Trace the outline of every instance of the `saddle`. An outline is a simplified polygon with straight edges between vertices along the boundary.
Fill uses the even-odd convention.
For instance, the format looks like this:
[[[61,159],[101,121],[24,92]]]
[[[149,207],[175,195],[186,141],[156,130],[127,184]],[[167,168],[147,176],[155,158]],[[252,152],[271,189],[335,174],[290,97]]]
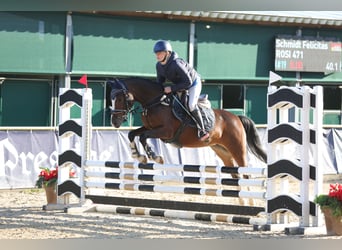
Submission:
[[[197,128],[197,126],[195,122],[191,117],[187,108],[188,96],[185,92],[180,95],[175,95],[173,99],[171,101],[172,107],[172,111],[175,117],[179,120],[185,125],[186,125]],[[199,98],[199,99],[197,104],[201,114],[206,131],[210,131],[214,126],[215,122],[215,117],[214,112],[211,108],[211,105],[207,94],[202,94]]]

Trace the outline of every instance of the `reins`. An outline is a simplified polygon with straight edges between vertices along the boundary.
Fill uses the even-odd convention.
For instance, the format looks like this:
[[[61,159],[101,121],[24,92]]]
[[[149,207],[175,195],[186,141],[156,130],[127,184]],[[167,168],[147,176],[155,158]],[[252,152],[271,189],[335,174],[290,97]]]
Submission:
[[[134,107],[133,106],[128,99],[128,94],[129,92],[124,82],[119,80],[120,79],[114,79],[115,83],[117,83],[120,87],[115,94],[116,95],[121,92],[125,95],[125,109],[115,109],[111,108],[111,113],[123,113],[123,117],[124,115],[126,120],[127,119],[127,115],[130,113],[134,114],[138,112],[142,112],[140,113],[146,112],[150,108],[160,104],[162,100],[160,100],[163,95],[158,96],[151,101],[144,105],[143,106],[140,102],[138,106]]]
[[[125,95],[125,109],[111,109],[111,113],[122,113],[126,120],[129,113],[130,113],[134,114],[138,112],[140,112],[146,114],[149,109],[156,106],[160,105],[166,105],[162,103],[165,102],[165,98],[162,97],[166,94],[162,93],[154,98],[150,101],[143,105],[139,102],[139,106],[133,107],[133,103],[131,103],[128,99],[128,94],[129,92],[127,87],[125,83],[122,81],[118,79],[114,79],[115,82],[118,86],[117,93],[114,94],[116,95],[121,92]],[[185,110],[190,117],[192,117],[188,110],[178,99],[175,95],[176,94],[168,94],[170,95],[166,95],[166,99],[171,97],[177,101],[181,107],[181,108]]]

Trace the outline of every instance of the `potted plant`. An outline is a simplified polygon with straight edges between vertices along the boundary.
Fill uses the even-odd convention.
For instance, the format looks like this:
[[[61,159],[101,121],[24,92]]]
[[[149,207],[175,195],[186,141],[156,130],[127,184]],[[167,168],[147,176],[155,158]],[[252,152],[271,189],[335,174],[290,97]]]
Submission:
[[[36,183],[36,187],[40,188],[44,188],[46,195],[48,205],[49,204],[53,203],[57,203],[57,200],[56,187],[58,175],[58,171],[57,167],[55,168],[50,168],[42,167],[39,169],[42,169],[39,174]]]
[[[319,205],[325,217],[325,220],[327,232],[328,235],[342,235],[342,184],[330,184],[329,194],[322,194],[315,197],[314,202]]]
[[[57,199],[56,188],[58,176],[58,167],[52,168],[41,167],[40,169],[42,169],[39,174],[36,183],[36,187],[40,188],[44,188],[45,190],[48,205],[49,204],[53,204],[57,203]],[[69,177],[75,177],[75,172],[72,168],[69,172]]]

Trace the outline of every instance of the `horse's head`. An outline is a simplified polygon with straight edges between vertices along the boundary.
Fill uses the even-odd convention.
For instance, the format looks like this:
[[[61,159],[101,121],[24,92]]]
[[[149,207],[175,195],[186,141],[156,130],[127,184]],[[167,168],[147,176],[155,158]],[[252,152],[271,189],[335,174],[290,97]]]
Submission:
[[[127,120],[128,113],[130,112],[134,102],[134,98],[132,94],[130,93],[129,92],[127,88],[123,82],[117,79],[113,80],[107,82],[111,85],[111,91],[110,95],[111,101],[111,125],[117,128],[121,126],[121,124]]]

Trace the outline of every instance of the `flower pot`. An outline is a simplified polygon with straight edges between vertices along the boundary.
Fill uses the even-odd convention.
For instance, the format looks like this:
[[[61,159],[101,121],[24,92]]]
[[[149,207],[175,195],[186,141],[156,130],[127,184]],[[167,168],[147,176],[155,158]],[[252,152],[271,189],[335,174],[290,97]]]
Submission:
[[[334,216],[331,209],[326,207],[321,208],[325,218],[326,229],[327,235],[337,235],[341,236],[342,234],[342,216]]]
[[[45,192],[47,201],[47,204],[56,204],[57,202],[56,186],[54,185],[50,186],[46,186],[44,185]]]

